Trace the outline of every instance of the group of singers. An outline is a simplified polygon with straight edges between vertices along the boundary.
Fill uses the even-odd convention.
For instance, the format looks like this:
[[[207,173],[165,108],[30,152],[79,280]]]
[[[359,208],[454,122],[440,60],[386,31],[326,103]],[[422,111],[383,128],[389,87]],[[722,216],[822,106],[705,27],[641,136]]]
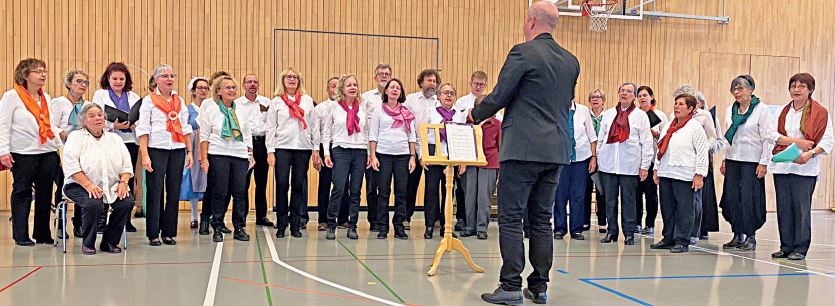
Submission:
[[[174,90],[178,75],[172,66],[160,65],[153,72],[145,98],[134,92],[134,81],[126,65],[115,61],[105,68],[91,102],[83,100],[91,82],[87,72],[72,69],[63,76],[66,94],[52,100],[43,90],[48,75],[46,62],[31,58],[20,61],[14,72],[14,89],[7,91],[0,101],[0,167],[10,169],[14,180],[11,196],[13,237],[17,246],[54,243],[49,224],[51,203],[67,198],[76,205],[72,232],[83,239],[82,254],[96,254],[96,233],[103,232],[98,250],[119,254],[122,229],[136,230],[129,222],[134,200],[134,168],[139,162],[146,182],[146,235],[151,246],[176,245],[179,200],[191,202],[191,227],[219,242],[229,233],[237,240],[247,241],[248,188],[254,172],[256,225],[277,227],[276,237],[302,237],[309,219],[307,208],[307,175],[310,165],[319,173],[318,228],[328,240],[336,239],[336,228],[344,228],[348,239],[356,239],[362,188],[365,181],[369,223],[379,239],[387,239],[391,228],[396,239],[407,239],[421,178],[425,176],[425,239],[432,239],[436,222],[440,221],[439,233],[456,230],[462,237],[487,238],[491,201],[497,183],[502,124],[500,115],[482,123],[484,151],[489,164],[482,167],[458,167],[455,172],[456,229],[444,228],[445,182],[444,166],[423,164],[418,126],[423,123],[469,122],[469,113],[487,88],[487,74],[476,70],[468,83],[470,93],[459,98],[454,85],[442,82],[438,70],[424,69],[415,80],[420,90],[409,95],[389,64],[374,67],[374,89],[361,93],[359,79],[351,74],[327,80],[328,99],[317,103],[308,95],[301,72],[291,68],[281,71],[273,100],[260,95],[257,75],[245,74],[240,82],[224,71],[189,81],[186,95]],[[594,192],[601,243],[617,242],[622,231],[625,245],[635,245],[635,234],[653,235],[659,203],[663,222],[662,239],[649,247],[681,253],[719,227],[713,172],[713,155],[725,151],[719,172],[726,177],[719,205],[735,236],[722,247],[748,251],[756,249],[756,232],[765,222],[765,175],[770,170],[774,175],[781,245],[773,258],[804,259],[811,241],[811,201],[820,168],[820,156],[833,150],[833,134],[828,111],[813,98],[815,79],[807,73],[798,73],[789,80],[790,101],[774,114],[753,92],[756,84],[751,76],[741,75],[731,82],[732,105],[726,109],[722,120],[715,120],[715,111],[707,111],[703,95],[687,84],[675,91],[673,109],[669,116],[658,109],[653,89],[626,82],[619,87],[617,105],[605,110],[606,94],[597,88],[588,95],[588,106],[574,102],[569,111],[569,134],[572,142],[571,163],[561,171],[554,208],[554,239],[585,239],[582,232],[590,229],[591,198]],[[267,217],[268,167],[274,167],[276,224]],[[440,130],[440,144],[429,130],[426,152],[447,154],[445,130]],[[800,153],[790,162],[772,162],[772,156],[789,148]],[[30,240],[28,222],[34,188],[34,231]],[[233,230],[223,220],[231,200]],[[388,216],[393,192],[394,217]],[[641,227],[645,196],[647,217]],[[53,200],[53,184],[58,186]]]

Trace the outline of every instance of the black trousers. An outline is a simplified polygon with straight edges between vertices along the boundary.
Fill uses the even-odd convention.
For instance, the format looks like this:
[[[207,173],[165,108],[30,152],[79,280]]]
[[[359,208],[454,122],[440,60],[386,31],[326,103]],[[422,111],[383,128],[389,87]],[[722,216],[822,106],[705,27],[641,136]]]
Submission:
[[[224,217],[228,209],[230,195],[233,200],[232,221],[235,229],[246,227],[246,219],[249,209],[248,205],[245,179],[249,164],[248,160],[243,158],[208,154],[209,166],[209,170],[207,174],[208,181],[212,181],[213,189],[210,191],[212,199],[212,228],[216,231],[224,226]]]
[[[322,166],[319,171],[318,196],[317,210],[318,212],[318,223],[323,224],[327,224],[327,213],[329,205],[332,183],[332,177],[333,169],[325,166]],[[340,224],[346,223],[348,218],[348,205],[350,196],[343,196],[340,205],[339,213],[337,219],[337,223]],[[324,160],[324,151],[322,146],[320,145],[319,155],[321,160]],[[350,190],[346,185],[345,190]],[[350,182],[347,182],[349,187]]]
[[[89,248],[95,248],[98,221],[100,217],[109,208],[113,208],[103,234],[101,245],[118,245],[120,241],[123,231],[134,205],[134,198],[130,196],[123,199],[118,199],[107,207],[104,202],[103,198],[97,199],[90,198],[88,192],[82,187],[75,182],[66,186],[65,194],[79,207],[82,212],[82,219],[83,245]]]
[[[722,214],[730,224],[734,233],[740,233],[748,235],[754,235],[759,228],[765,223],[766,217],[765,183],[765,178],[757,178],[756,173],[757,163],[753,162],[742,162],[730,160],[725,160],[725,178],[723,188],[723,193],[720,205],[723,209]]]
[[[305,211],[304,207],[307,205],[307,174],[309,167],[311,154],[311,150],[294,150],[276,149],[275,154],[275,179],[276,185],[275,190],[277,222],[279,231],[287,228],[288,224],[293,229],[299,229],[301,225],[301,219]],[[288,190],[291,194],[288,203]]]
[[[529,259],[534,270],[527,278],[528,288],[535,292],[546,292],[553,260],[553,241],[551,235],[551,218],[555,194],[562,165],[556,164],[520,161],[501,161],[499,172],[498,205],[499,240],[502,262],[499,280],[503,289],[510,291],[520,291],[522,286],[521,274],[525,265],[525,250],[522,227],[525,213],[530,224]]]
[[[776,194],[778,225],[780,237],[780,250],[789,253],[795,252],[806,255],[811,243],[811,207],[813,195],[817,180],[817,176],[803,176],[791,174],[774,174],[774,182]]]
[[[416,164],[417,166],[415,170],[409,174],[407,185],[406,207],[407,221],[408,219],[410,222],[415,210],[419,185],[424,171],[421,165],[421,160],[416,158]]]
[[[333,164],[333,187],[331,192],[330,201],[328,208],[328,227],[335,228],[337,224],[337,220],[340,208],[338,204],[342,202],[343,197],[348,196],[350,200],[348,207],[348,222],[350,226],[356,228],[360,206],[360,200],[363,178],[368,160],[367,149],[349,149],[338,147],[334,147],[331,151],[331,156]],[[350,186],[346,183],[350,182]]]
[[[620,197],[621,215],[621,222],[623,227],[624,237],[633,236],[636,223],[635,208],[636,202],[635,198],[636,194],[635,190],[639,181],[639,175],[620,175],[601,172],[601,181],[603,185],[604,196],[606,200],[606,206],[607,228],[608,233],[616,236],[619,232],[618,209],[618,200]]]
[[[643,181],[639,181],[636,190],[635,188],[636,196],[636,219],[637,225],[641,225],[641,219],[643,215],[644,203],[646,203],[646,217],[644,222],[644,226],[649,227],[654,227],[656,217],[657,217],[659,205],[658,198],[658,187],[650,176]],[[649,166],[648,173],[652,174],[654,170],[654,163]],[[644,195],[646,198],[646,202],[644,202]]]
[[[14,241],[29,241],[29,215],[32,208],[33,190],[35,203],[34,212],[34,227],[32,237],[36,240],[45,240],[52,239],[51,234],[50,223],[52,188],[56,169],[59,162],[58,152],[51,152],[39,154],[24,154],[10,153],[15,162],[11,170],[13,181],[10,199],[12,216],[13,236]]]
[[[186,149],[180,149],[168,150],[152,148],[148,148],[148,154],[151,160],[153,172],[146,172],[146,190],[147,194],[146,207],[146,236],[150,239],[158,238],[161,232],[163,237],[176,237],[179,205],[179,192],[185,160]],[[163,194],[165,200],[162,202]]]
[[[455,214],[456,219],[466,225],[466,203],[465,199],[466,195],[465,178],[462,176],[458,176],[458,171],[459,167],[455,167],[456,171],[454,175],[454,192],[456,209]],[[445,191],[445,187],[443,190]]]
[[[403,227],[403,221],[406,220],[406,197],[407,183],[409,172],[408,168],[411,155],[390,155],[377,153],[377,157],[380,163],[380,171],[379,190],[377,212],[377,224],[382,227],[379,230],[387,232],[389,228],[388,211],[393,179],[394,185],[394,193],[395,199],[393,224],[395,228]]]
[[[380,172],[376,171],[371,168],[365,170],[366,193],[367,213],[367,218],[368,222],[372,225],[377,225],[378,219],[377,215],[378,209],[378,192],[380,176]]]
[[[692,188],[692,181],[685,181],[661,177],[660,181],[661,211],[663,223],[663,241],[686,246],[690,244],[690,235],[695,219],[694,192]]]
[[[444,213],[446,205],[445,197],[440,196],[441,190],[445,190],[445,176],[444,172],[447,166],[439,165],[428,166],[424,184],[424,203],[425,225],[427,227],[434,227],[436,221],[440,221],[442,227],[445,225],[446,217]]]
[[[267,217],[267,199],[266,192],[268,177],[269,166],[267,163],[267,155],[265,143],[265,136],[253,136],[253,156],[255,163],[254,167],[247,172],[246,183],[246,191],[250,189],[252,175],[254,172],[255,180],[255,194],[254,198],[256,214],[256,220],[261,220]],[[248,202],[249,197],[246,197]]]
[[[592,174],[587,177],[586,193],[585,198],[584,225],[591,225],[591,202],[593,192],[596,197],[596,213],[597,221],[599,226],[606,226],[606,208],[605,199],[601,191],[597,189],[592,180]]]

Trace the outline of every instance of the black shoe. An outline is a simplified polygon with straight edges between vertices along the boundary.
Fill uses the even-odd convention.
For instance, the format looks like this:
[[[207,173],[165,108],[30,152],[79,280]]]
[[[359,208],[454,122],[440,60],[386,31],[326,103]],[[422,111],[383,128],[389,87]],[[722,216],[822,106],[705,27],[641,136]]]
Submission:
[[[94,248],[89,248],[85,246],[82,246],[82,254],[85,255],[95,255],[96,253],[96,249]]]
[[[387,239],[388,233],[387,231],[379,231],[378,236],[377,234],[377,239]]]
[[[295,238],[302,238],[303,236],[301,231],[299,230],[301,229],[291,229],[291,236]]]
[[[234,238],[235,240],[244,241],[248,241],[250,240],[250,236],[245,232],[244,228],[237,228],[234,233],[233,239]]]
[[[566,234],[562,232],[555,232],[553,235],[553,239],[558,240],[563,240]]]
[[[699,235],[700,240],[708,240],[709,238],[708,232],[704,232],[700,233],[700,237]]]
[[[547,300],[547,294],[543,292],[544,293],[535,293],[526,288],[523,289],[523,294],[524,298],[529,299],[535,304],[545,304]]]
[[[684,253],[689,251],[689,247],[684,245],[678,244],[677,244],[671,248],[670,251],[672,253]]]
[[[350,227],[348,230],[347,235],[346,235],[348,239],[355,240],[359,239],[358,238],[358,235],[355,227]]]
[[[335,234],[336,228],[332,227],[328,227],[326,231],[326,239],[329,240],[335,240]]]
[[[114,254],[118,254],[122,252],[122,250],[119,246],[115,245],[107,244],[102,244],[99,249],[104,252],[112,253]]]
[[[771,254],[771,257],[774,258],[787,258],[790,256],[788,252],[785,252],[781,250],[781,251],[776,252]]]
[[[670,249],[676,245],[674,243],[666,242],[663,240],[660,241],[660,242],[653,244],[650,245],[650,248],[653,249]]]
[[[258,220],[256,220],[256,225],[261,226],[267,226],[271,227],[275,224],[266,217],[265,217]]]
[[[490,293],[485,293],[481,295],[482,300],[486,302],[494,304],[515,305],[520,305],[524,304],[522,291],[505,291],[500,285],[494,292]]]
[[[394,230],[394,237],[397,239],[404,240],[408,239],[408,236],[405,231],[405,227],[401,227],[403,226],[399,227],[395,227]]]
[[[743,234],[739,233],[734,233],[734,235],[731,241],[727,243],[723,244],[723,249],[732,249],[737,247],[741,245],[745,239]]]
[[[126,225],[125,230],[127,232],[137,232],[137,230],[135,226],[131,223],[129,221]]]
[[[583,240],[586,238],[580,233],[575,233],[571,235],[571,238],[574,240]]]
[[[478,232],[477,233],[477,239],[481,240],[485,240],[488,239],[488,234],[485,232],[480,232],[482,231]]]
[[[609,233],[611,234],[607,234],[604,238],[599,241],[602,243],[608,243],[617,242],[618,238],[617,234],[613,233]]]
[[[285,238],[286,232],[286,228],[278,228],[276,232],[276,238]]]
[[[798,253],[795,252],[788,255],[787,259],[792,260],[803,260],[805,259],[805,255]]]
[[[55,242],[55,240],[51,238],[47,238],[43,239],[36,239],[36,243],[39,244],[54,244]]]
[[[223,234],[231,234],[232,232],[231,228],[230,230],[225,224],[223,225],[222,226],[220,230]]]
[[[161,246],[162,244],[159,238],[152,238],[154,239],[149,239],[149,245],[152,246]]]
[[[635,243],[634,236],[627,236],[624,241],[624,244],[627,245],[634,245]]]
[[[198,231],[199,235],[209,235],[209,222],[200,222]]]
[[[27,240],[15,241],[15,244],[18,246],[34,246],[35,244],[35,242],[29,239],[25,239]]]
[[[190,223],[190,229],[194,229],[199,227],[199,222],[196,220],[192,220]]]
[[[213,236],[213,242],[222,242],[224,239],[222,232],[218,230],[215,230]]]
[[[162,237],[162,242],[167,245],[176,245],[176,241],[171,237]]]
[[[431,239],[433,238],[433,234],[434,228],[432,227],[426,227],[424,234],[424,239]]]
[[[469,237],[474,236],[477,234],[473,231],[468,231],[464,230],[466,231],[461,231],[460,236],[461,237]]]
[[[754,251],[756,248],[756,241],[754,236],[752,235],[753,236],[748,236],[744,242],[740,245],[735,248],[742,251]]]
[[[454,231],[460,232],[464,230],[463,226],[464,224],[463,220],[457,220],[454,226]]]
[[[603,234],[607,233],[607,229],[605,228],[599,228],[598,231],[598,233]]]

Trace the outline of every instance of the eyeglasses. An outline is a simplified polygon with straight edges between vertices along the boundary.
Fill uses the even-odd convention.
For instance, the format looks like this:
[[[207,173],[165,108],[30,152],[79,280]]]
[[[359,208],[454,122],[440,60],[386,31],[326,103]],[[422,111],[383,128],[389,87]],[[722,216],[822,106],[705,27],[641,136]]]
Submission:
[[[620,88],[619,93],[634,93],[634,90],[628,89],[627,89],[623,88],[625,89],[621,89]]]
[[[224,87],[220,87],[223,89],[229,91],[235,91],[237,90],[237,86],[226,86]]]
[[[203,91],[208,91],[210,88],[207,86],[198,86],[194,89],[198,90]]]
[[[472,86],[478,88],[486,87],[487,84],[486,83],[474,82],[473,81]]]
[[[597,95],[593,95],[595,96],[592,96],[589,98],[590,100],[595,99],[602,99],[602,96]]]
[[[75,79],[73,82],[78,85],[82,85],[87,86],[91,83],[87,80],[81,79]]]
[[[441,94],[451,96],[455,96],[456,94],[456,92],[452,90],[444,90],[446,91],[442,91]]]
[[[376,76],[381,77],[389,77],[393,75],[389,72],[378,72],[377,71]]]
[[[808,89],[808,86],[805,84],[801,83],[799,84],[792,84],[790,87],[790,89]]]
[[[293,79],[297,80],[300,78],[296,75],[287,75],[286,74],[285,79],[289,79],[293,80]]]
[[[158,75],[157,78],[162,79],[175,79],[177,75],[175,74],[160,74],[162,75]]]
[[[45,69],[38,69],[30,71],[30,73],[39,74],[40,74],[44,75],[48,73],[49,72]]]
[[[746,88],[743,86],[738,86],[734,88],[733,87],[730,91],[733,93],[738,92],[743,92]]]
[[[246,84],[259,84],[259,81],[255,80],[248,80],[243,82]]]

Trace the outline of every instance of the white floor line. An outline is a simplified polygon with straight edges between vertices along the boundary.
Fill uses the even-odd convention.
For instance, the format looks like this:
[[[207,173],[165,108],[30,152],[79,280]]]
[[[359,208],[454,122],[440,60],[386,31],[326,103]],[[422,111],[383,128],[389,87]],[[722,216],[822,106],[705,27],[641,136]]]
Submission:
[[[388,305],[397,306],[405,306],[402,304],[381,298],[353,289],[343,286],[321,278],[299,269],[283,262],[279,258],[270,232],[267,227],[262,227],[264,232],[271,256],[273,262],[283,267],[307,278],[334,288],[351,293],[352,294]]]
[[[756,236],[757,241],[758,240],[762,240],[774,242],[781,242],[778,240],[770,239],[766,238],[762,238],[761,236]],[[825,244],[821,244],[811,243],[812,246],[820,246],[831,247],[835,247],[835,245]],[[718,232],[712,232],[710,233],[715,233],[722,234],[728,236],[733,236],[733,234],[732,233]]]
[[[223,242],[218,242],[216,245],[215,253],[212,264],[212,267],[209,279],[205,297],[203,304],[205,306],[213,306],[214,304],[216,290],[220,265],[221,261],[223,246]]]

